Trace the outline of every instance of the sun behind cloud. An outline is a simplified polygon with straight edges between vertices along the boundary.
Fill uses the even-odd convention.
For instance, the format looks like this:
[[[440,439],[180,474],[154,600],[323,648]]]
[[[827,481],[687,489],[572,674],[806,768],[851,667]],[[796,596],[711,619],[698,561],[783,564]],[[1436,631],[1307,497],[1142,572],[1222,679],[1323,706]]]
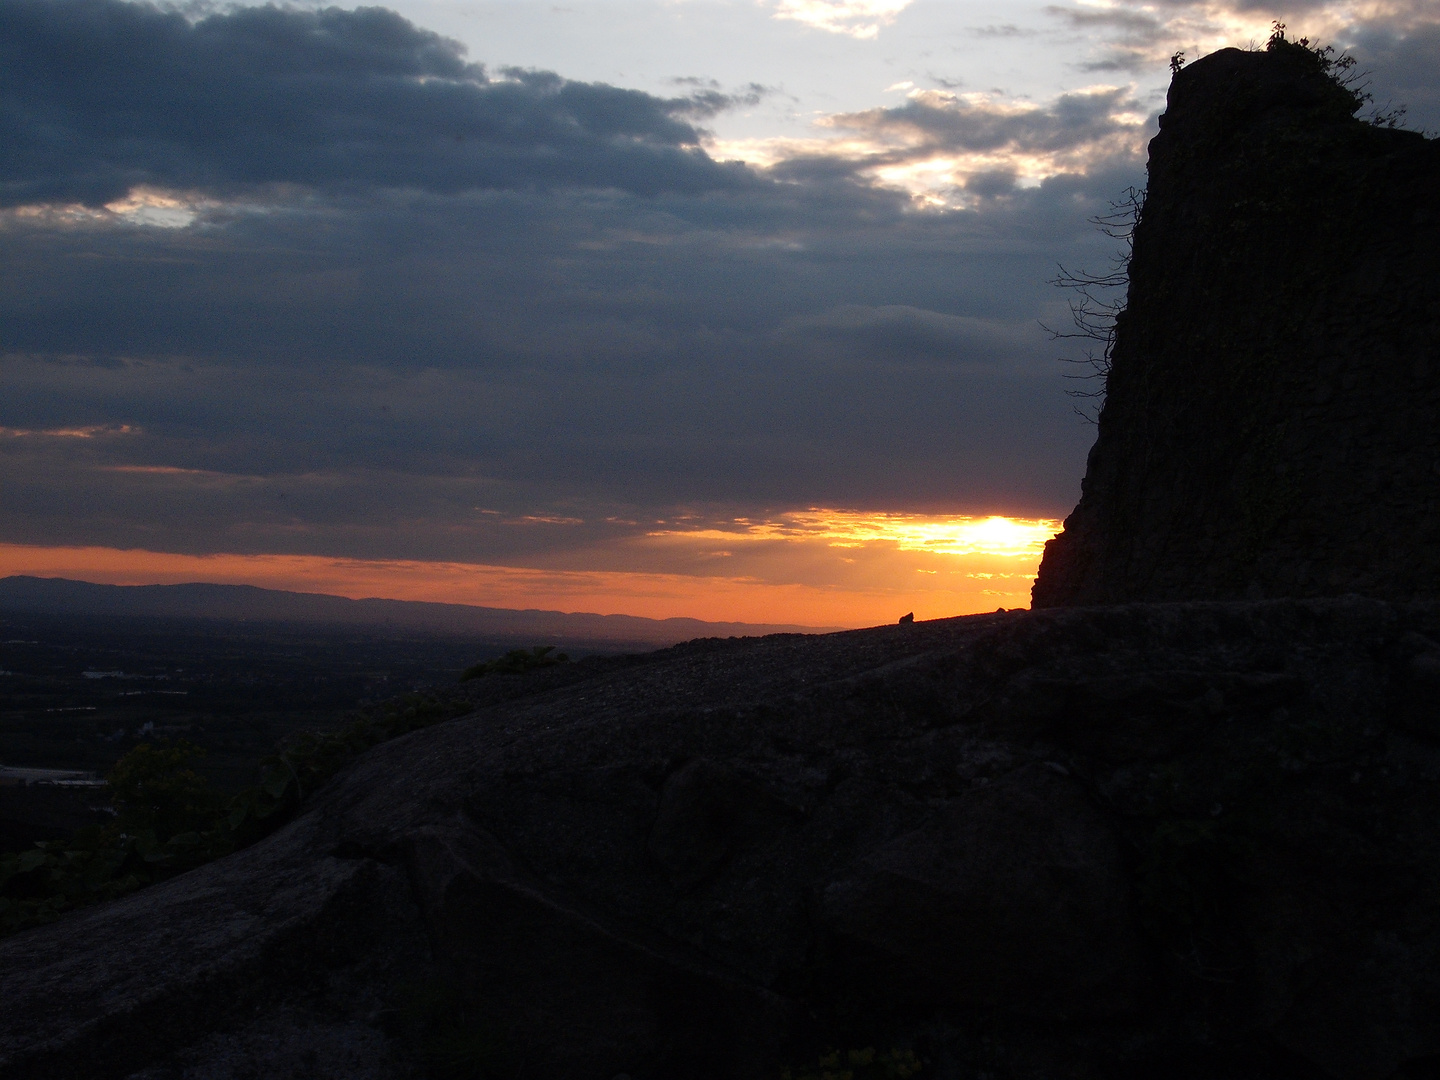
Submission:
[[[833,546],[855,545],[878,541],[891,541],[902,551],[924,551],[948,555],[986,555],[1028,557],[1042,555],[1044,543],[1056,533],[1059,523],[1052,519],[1020,519],[1001,516],[978,517],[970,516],[935,517],[898,513],[868,514],[853,512],[817,509],[789,516],[824,535]]]

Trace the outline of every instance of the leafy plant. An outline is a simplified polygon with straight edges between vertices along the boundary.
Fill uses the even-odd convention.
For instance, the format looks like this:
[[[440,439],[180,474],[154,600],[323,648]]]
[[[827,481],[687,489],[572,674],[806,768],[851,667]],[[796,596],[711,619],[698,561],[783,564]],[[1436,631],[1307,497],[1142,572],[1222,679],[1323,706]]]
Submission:
[[[217,796],[191,767],[206,751],[185,740],[166,745],[140,744],[118,761],[106,779],[111,800],[118,813],[118,824],[126,834],[153,831],[162,842],[180,834],[207,828],[212,824],[218,807]]]
[[[112,823],[79,831],[68,840],[41,842],[28,851],[0,855],[0,936],[49,921],[68,910],[115,897],[198,866],[259,840],[294,816],[308,795],[366,750],[378,743],[468,712],[471,704],[415,694],[392,700],[332,731],[300,733],[283,742],[274,754],[261,761],[259,782],[228,799],[212,791],[192,766],[205,752],[189,742],[141,744],[120,759],[106,778],[117,816]]]
[[[461,676],[461,681],[467,681],[491,674],[518,674],[567,662],[570,658],[564,652],[550,656],[556,646],[537,646],[530,649],[514,649],[495,659],[478,663],[466,669]]]

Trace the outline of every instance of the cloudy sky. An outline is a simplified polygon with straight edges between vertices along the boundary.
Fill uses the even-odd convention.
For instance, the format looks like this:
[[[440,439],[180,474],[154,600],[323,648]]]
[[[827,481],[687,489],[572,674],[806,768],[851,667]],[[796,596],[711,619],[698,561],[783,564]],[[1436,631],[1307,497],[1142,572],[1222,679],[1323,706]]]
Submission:
[[[1074,503],[1094,429],[1078,416],[1046,325],[1063,325],[1066,297],[1046,284],[1060,266],[1104,271],[1115,246],[1088,221],[1144,178],[1144,148],[1163,106],[1170,56],[1262,44],[1274,19],[1358,56],[1378,105],[1408,105],[1407,126],[1440,131],[1440,1],[1233,3],[980,0],[411,0],[389,7],[142,5],[113,0],[0,0],[0,570],[123,582],[201,580],[522,607],[846,626],[1025,605],[1039,546]]]

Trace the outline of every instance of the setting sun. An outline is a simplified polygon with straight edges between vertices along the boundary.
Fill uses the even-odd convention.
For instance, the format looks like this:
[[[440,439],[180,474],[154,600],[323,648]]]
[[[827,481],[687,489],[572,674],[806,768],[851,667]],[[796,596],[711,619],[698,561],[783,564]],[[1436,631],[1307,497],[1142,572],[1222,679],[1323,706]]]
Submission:
[[[999,516],[981,517],[964,516],[936,517],[894,513],[866,514],[844,511],[816,509],[786,516],[827,539],[833,547],[854,546],[877,542],[891,542],[901,551],[923,551],[947,555],[974,555],[981,554],[1038,558],[1043,552],[1044,543],[1058,532],[1060,523],[1052,519],[1018,519]]]

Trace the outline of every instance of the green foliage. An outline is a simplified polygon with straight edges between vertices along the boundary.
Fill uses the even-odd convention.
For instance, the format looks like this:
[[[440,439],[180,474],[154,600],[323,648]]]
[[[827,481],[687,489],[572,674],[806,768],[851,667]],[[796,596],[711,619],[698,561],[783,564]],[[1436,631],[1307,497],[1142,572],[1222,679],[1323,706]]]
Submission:
[[[563,652],[550,656],[556,646],[536,646],[529,650],[515,649],[498,658],[473,665],[462,672],[461,681],[466,681],[492,674],[522,674],[536,669],[554,666],[569,661],[569,656]]]
[[[179,834],[196,831],[210,826],[218,808],[217,798],[203,779],[190,766],[206,752],[185,739],[171,744],[158,746],[142,743],[119,760],[106,779],[110,797],[117,812],[120,827],[126,834],[153,831],[160,840],[166,841]]]
[[[164,855],[163,849],[149,842],[143,854],[135,838],[110,835],[79,838],[70,844],[42,843],[27,851],[0,856],[0,935],[50,920],[72,907],[121,895],[151,880],[144,854]]]
[[[872,1047],[851,1051],[844,1053],[834,1049],[820,1058],[816,1064],[794,1071],[787,1069],[782,1072],[780,1080],[906,1080],[920,1072],[924,1065],[912,1050],[893,1049],[886,1053],[879,1053]]]
[[[260,763],[259,782],[227,800],[213,792],[192,766],[205,752],[189,742],[140,745],[119,760],[106,779],[117,816],[111,824],[83,829],[68,840],[43,842],[24,852],[0,855],[0,936],[46,922],[73,908],[113,898],[200,865],[260,839],[292,818],[307,796],[365,750],[384,741],[470,711],[470,704],[413,694],[384,704],[331,731],[305,732],[288,739]]]
[[[47,921],[72,908],[110,899],[233,850],[233,840],[214,827],[223,802],[190,766],[205,752],[184,740],[161,746],[142,744],[121,758],[107,778],[108,791],[118,816],[107,826],[85,828],[66,841],[41,842],[28,851],[0,856],[0,935]]]

